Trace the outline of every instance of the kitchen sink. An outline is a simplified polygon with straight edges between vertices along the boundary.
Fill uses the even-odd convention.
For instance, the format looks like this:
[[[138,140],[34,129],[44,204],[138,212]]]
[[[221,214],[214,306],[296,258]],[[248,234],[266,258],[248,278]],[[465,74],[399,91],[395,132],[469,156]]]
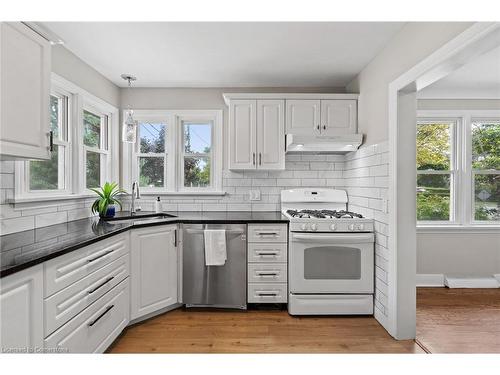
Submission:
[[[161,221],[172,218],[176,218],[177,216],[165,213],[147,213],[143,212],[132,215],[129,213],[127,214],[118,212],[116,217],[104,219],[107,222],[111,224],[124,224],[135,223],[137,224],[147,222]]]

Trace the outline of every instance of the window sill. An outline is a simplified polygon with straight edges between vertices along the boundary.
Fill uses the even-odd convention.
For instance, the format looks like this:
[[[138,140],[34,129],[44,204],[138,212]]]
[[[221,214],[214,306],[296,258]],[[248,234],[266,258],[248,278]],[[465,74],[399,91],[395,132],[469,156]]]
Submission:
[[[496,232],[500,233],[500,223],[493,224],[482,224],[465,226],[461,225],[423,225],[417,226],[417,234],[428,234],[435,233],[437,234],[442,233],[479,233],[477,234],[485,233],[489,233]]]

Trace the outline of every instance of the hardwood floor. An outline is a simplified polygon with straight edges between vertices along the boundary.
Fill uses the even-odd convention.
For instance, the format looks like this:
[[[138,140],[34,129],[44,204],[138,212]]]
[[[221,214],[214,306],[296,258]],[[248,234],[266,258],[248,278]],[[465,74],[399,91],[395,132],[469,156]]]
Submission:
[[[128,328],[107,352],[114,353],[425,353],[413,340],[399,341],[393,340],[373,317],[292,317],[285,311],[249,311],[245,312],[217,311],[197,311],[178,309]]]
[[[500,353],[500,289],[459,289],[437,288],[417,288],[417,341],[430,352],[435,353]]]

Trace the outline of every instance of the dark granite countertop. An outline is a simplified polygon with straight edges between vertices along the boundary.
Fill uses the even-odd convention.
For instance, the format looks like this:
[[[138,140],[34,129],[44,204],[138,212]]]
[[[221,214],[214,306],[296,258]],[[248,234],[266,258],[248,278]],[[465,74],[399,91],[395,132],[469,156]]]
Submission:
[[[265,223],[287,223],[288,219],[279,212],[251,212],[216,211],[212,212],[164,212],[166,214],[175,216],[156,219],[144,219],[155,214],[151,212],[142,212],[136,215],[133,220],[124,220],[104,221],[97,218],[84,219],[0,236],[0,277],[4,277],[48,260],[62,255],[135,227],[142,227],[178,223],[250,223],[254,222]],[[118,212],[117,217],[128,216],[128,213]]]

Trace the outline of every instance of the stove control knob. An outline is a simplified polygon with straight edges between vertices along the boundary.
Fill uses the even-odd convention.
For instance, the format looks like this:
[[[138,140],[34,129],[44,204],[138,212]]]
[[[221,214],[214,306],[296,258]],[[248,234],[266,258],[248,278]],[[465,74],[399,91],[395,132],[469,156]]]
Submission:
[[[307,230],[307,224],[302,224],[301,226],[301,230],[305,230],[303,231]]]
[[[357,228],[359,231],[363,231],[365,229],[363,224],[359,224]]]
[[[331,231],[336,231],[337,227],[337,225],[335,224],[331,224],[330,227]]]
[[[317,225],[315,224],[311,224],[311,229],[312,231],[316,231],[317,229]]]
[[[350,224],[349,223],[348,228],[350,231],[354,231],[355,227],[354,228],[354,224]]]

